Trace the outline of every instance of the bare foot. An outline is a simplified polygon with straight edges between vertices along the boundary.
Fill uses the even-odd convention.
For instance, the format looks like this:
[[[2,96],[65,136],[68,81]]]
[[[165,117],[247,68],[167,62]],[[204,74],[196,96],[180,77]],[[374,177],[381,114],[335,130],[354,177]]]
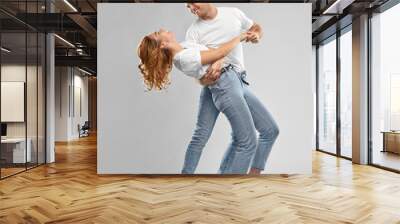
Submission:
[[[252,175],[260,175],[262,170],[255,168],[251,168],[249,174]]]

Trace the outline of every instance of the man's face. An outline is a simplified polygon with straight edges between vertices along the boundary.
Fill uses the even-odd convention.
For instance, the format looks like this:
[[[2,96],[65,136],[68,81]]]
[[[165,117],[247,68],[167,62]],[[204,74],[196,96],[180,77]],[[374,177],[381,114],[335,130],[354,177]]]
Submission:
[[[210,7],[210,3],[187,3],[186,5],[189,10],[195,15],[199,17],[203,17],[207,15]]]

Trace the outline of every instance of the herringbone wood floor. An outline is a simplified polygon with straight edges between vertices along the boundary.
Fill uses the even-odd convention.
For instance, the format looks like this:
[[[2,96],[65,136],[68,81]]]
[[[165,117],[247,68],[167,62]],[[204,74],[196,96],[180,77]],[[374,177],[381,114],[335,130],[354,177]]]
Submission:
[[[204,176],[189,177],[171,176],[131,176],[127,175],[111,176],[97,176],[96,171],[96,140],[94,136],[73,142],[57,144],[56,153],[57,163],[40,167],[7,179],[0,181],[0,223],[180,223],[351,223],[400,223],[400,175],[367,166],[352,165],[350,161],[340,159],[321,153],[314,153],[313,174],[288,176],[270,175],[258,177],[242,176],[238,177]]]

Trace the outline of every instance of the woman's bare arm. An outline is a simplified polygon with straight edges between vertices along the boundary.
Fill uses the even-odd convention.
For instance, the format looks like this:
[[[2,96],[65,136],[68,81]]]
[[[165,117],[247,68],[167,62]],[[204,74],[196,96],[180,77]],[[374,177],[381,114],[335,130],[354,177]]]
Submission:
[[[204,51],[200,51],[201,59],[201,63],[202,65],[211,64],[223,58],[227,55],[228,55],[231,50],[237,46],[240,42],[246,38],[246,34],[244,33],[223,44],[217,48]]]

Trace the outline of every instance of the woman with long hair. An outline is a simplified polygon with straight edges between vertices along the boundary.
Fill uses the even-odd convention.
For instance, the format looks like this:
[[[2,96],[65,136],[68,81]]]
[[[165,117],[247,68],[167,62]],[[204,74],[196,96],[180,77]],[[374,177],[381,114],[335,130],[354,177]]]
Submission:
[[[246,38],[246,32],[215,49],[209,49],[202,45],[187,42],[181,43],[177,43],[174,32],[170,32],[163,29],[159,30],[144,37],[141,41],[138,48],[138,55],[141,60],[141,64],[138,66],[143,77],[146,88],[149,90],[153,89],[158,90],[165,89],[170,82],[169,74],[172,70],[172,66],[174,65],[185,74],[192,77],[200,80],[202,76],[206,73],[207,65],[224,58],[235,46]]]

